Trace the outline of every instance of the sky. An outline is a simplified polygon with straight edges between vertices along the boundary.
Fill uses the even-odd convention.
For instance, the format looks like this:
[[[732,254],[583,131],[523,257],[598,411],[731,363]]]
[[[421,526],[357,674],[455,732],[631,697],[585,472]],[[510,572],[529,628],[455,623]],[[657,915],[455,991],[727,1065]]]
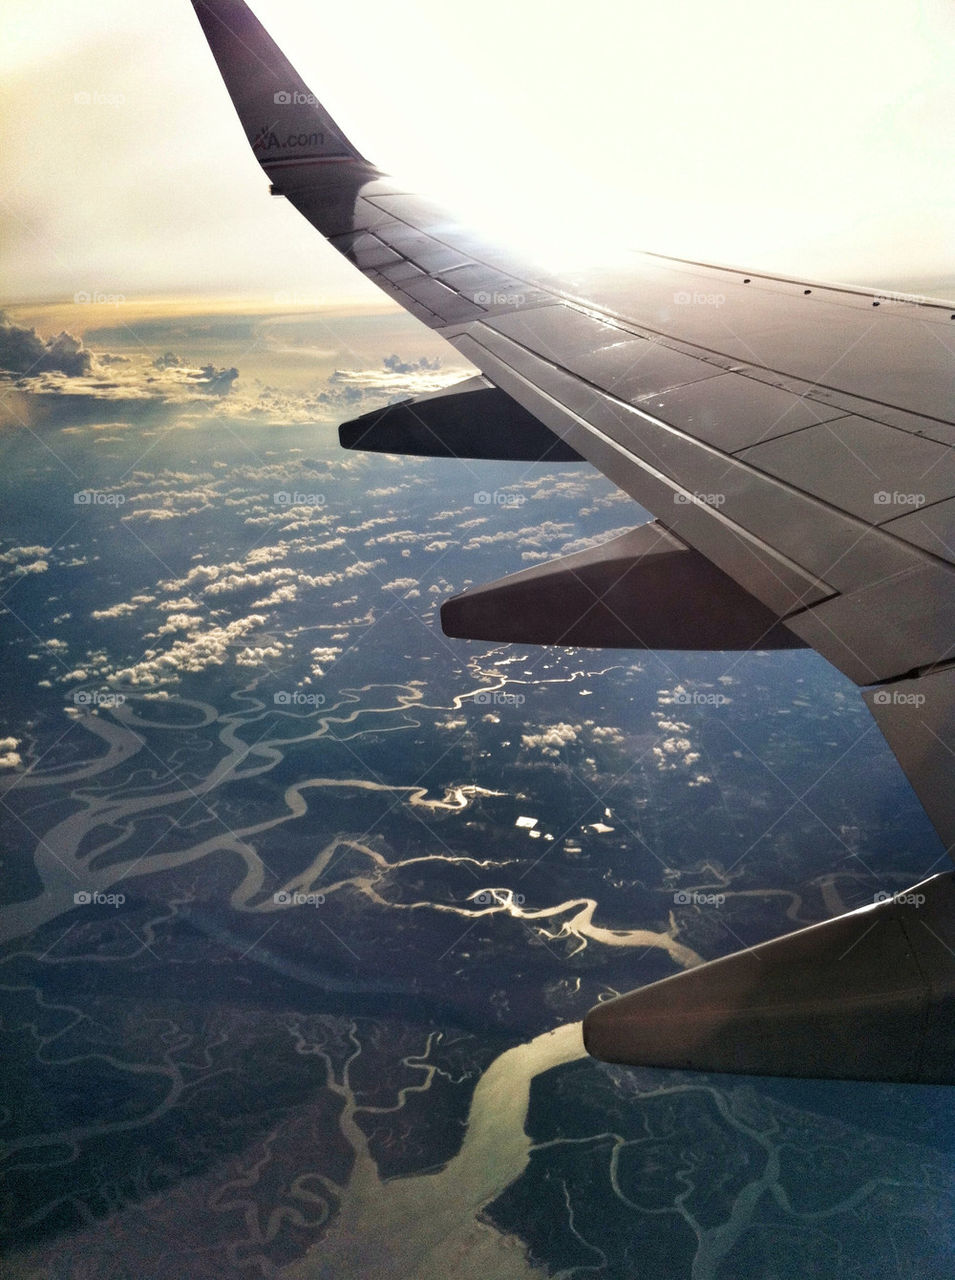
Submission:
[[[955,291],[955,166],[953,156],[955,7],[946,0],[900,0],[896,3],[751,0],[557,4],[534,0],[410,0],[400,7],[377,0],[350,7],[306,0],[255,0],[253,8],[360,150],[377,164],[486,230],[534,245],[550,266],[619,245],[792,274],[945,296]],[[5,143],[0,161],[4,305],[54,310],[80,292],[124,298],[129,316],[154,309],[391,308],[284,200],[269,199],[188,0],[100,0],[89,7],[58,0],[5,0],[6,47],[0,55]]]

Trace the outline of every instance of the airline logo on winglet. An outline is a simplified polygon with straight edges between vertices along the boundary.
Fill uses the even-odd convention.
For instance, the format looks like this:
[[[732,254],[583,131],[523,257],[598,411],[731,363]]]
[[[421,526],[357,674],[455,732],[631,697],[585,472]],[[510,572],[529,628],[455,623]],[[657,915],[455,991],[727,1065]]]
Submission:
[[[252,148],[257,152],[262,152],[274,150],[284,150],[300,147],[325,147],[325,133],[321,131],[290,133],[283,135],[278,134],[272,125],[264,125],[259,132],[251,141]]]
[[[276,91],[272,97],[277,112],[271,123],[265,123],[249,140],[254,153],[264,163],[273,163],[294,153],[295,160],[316,159],[348,159],[351,155],[346,143],[333,132],[324,128],[316,128],[318,103],[314,95],[300,89]]]

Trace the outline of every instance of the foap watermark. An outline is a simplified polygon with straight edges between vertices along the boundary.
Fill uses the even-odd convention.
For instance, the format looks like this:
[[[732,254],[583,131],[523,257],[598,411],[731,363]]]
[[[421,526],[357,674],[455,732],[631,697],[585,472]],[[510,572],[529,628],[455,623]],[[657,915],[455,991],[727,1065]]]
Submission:
[[[493,691],[483,690],[475,693],[472,700],[474,704],[482,706],[508,706],[521,707],[526,701],[524,694],[510,693],[498,690]]]
[[[725,303],[725,296],[721,293],[706,293],[698,291],[688,291],[684,290],[676,292],[673,296],[674,303],[678,305],[705,305],[719,307]]]
[[[728,697],[720,693],[714,692],[689,692],[684,690],[675,693],[672,698],[673,704],[688,706],[721,706],[726,705],[731,701]]]
[[[699,905],[720,907],[725,904],[726,898],[724,894],[716,893],[702,893],[695,891],[676,891],[673,896],[674,905]]]
[[[326,899],[324,894],[320,893],[282,890],[276,892],[273,896],[274,903],[279,906],[311,906],[316,907],[324,905]]]
[[[325,695],[321,693],[305,692],[298,690],[293,691],[284,690],[273,693],[273,703],[278,706],[297,706],[320,707],[325,705],[327,699]]]
[[[73,493],[73,504],[83,506],[121,506],[125,504],[126,498],[124,494],[104,491],[84,489]]]
[[[512,904],[518,906],[524,906],[526,899],[523,894],[514,894],[509,891],[501,891],[481,890],[469,896],[468,900],[480,906],[501,905]]]
[[[873,898],[873,903],[878,904],[891,901],[903,905],[918,907],[924,905],[926,898],[924,894],[909,892],[892,893],[885,891],[878,891]]]
[[[675,491],[673,495],[674,505],[694,505],[710,507],[720,507],[725,504],[726,498],[725,493],[710,493]]]
[[[472,295],[474,303],[479,306],[488,307],[508,306],[515,307],[523,305],[526,300],[526,295],[518,292],[510,293],[495,291],[485,291],[481,290]]]
[[[280,506],[294,506],[323,507],[327,505],[327,498],[326,494],[295,491],[278,491],[273,494],[273,504]]]
[[[479,491],[474,494],[473,500],[476,505],[491,505],[512,508],[523,506],[527,500],[525,495],[501,490],[496,490],[492,492]]]
[[[118,908],[126,902],[126,896],[121,893],[105,893],[93,890],[76,891],[73,896],[74,904],[78,906],[92,905],[99,906],[112,906]]]
[[[118,293],[108,293],[98,290],[79,290],[73,294],[73,303],[80,305],[105,305],[118,306],[124,304],[127,300],[125,295]]]
[[[76,706],[91,707],[116,707],[125,704],[127,698],[124,694],[110,691],[76,690],[71,697]]]
[[[925,504],[926,496],[922,493],[903,493],[896,491],[889,492],[880,490],[873,493],[873,501],[875,505],[884,506],[896,505],[903,506],[919,507]]]
[[[73,94],[73,101],[75,105],[87,106],[92,105],[102,105],[116,107],[124,105],[126,100],[125,95],[121,93],[110,93],[99,91],[78,91]]]
[[[318,99],[310,92],[298,90],[283,90],[274,92],[273,99],[274,105],[303,105],[314,106],[318,105]]]
[[[887,306],[907,304],[919,306],[923,305],[928,301],[927,297],[919,295],[911,295],[890,291],[877,293],[872,295],[872,306],[889,305]]]
[[[887,706],[892,705],[922,707],[926,701],[926,696],[921,693],[898,690],[880,689],[873,694],[872,703],[879,706]]]

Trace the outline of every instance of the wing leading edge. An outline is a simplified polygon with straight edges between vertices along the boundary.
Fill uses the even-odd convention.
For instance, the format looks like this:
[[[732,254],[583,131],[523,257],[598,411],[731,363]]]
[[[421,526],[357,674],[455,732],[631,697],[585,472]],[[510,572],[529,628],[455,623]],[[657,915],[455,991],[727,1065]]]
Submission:
[[[242,0],[192,0],[254,155],[272,183],[354,266],[474,363],[484,377],[420,405],[412,401],[341,428],[343,444],[442,456],[587,459],[658,518],[621,545],[561,560],[448,601],[442,617],[450,634],[514,639],[531,629],[540,643],[628,643],[636,647],[773,647],[809,644],[861,686],[869,706],[951,855],[955,843],[955,353],[955,308],[947,304],[639,254],[617,272],[583,272],[558,279],[528,264],[407,190],[360,155]],[[813,1052],[811,1001],[806,1045],[789,1072],[783,1036],[769,1057],[749,1054],[744,969],[715,964],[740,999],[712,1005],[705,969],[683,976],[691,1004],[712,1014],[711,1024],[690,1055],[643,1000],[617,1015],[611,1001],[591,1013],[587,1040],[599,1055],[633,1062],[820,1075],[859,1075],[850,1054]],[[922,1066],[889,1051],[877,1078],[939,1079],[937,1063],[955,1050],[955,965],[923,952],[946,945],[926,913],[896,931],[914,969],[932,980],[913,1005],[934,1046]],[[846,978],[840,1018],[865,998],[888,1010],[884,952],[871,948]],[[717,603],[706,637],[689,617],[698,607],[674,582],[691,584]],[[775,942],[773,956],[806,955],[804,932]],[[953,872],[924,894],[944,916]],[[631,1029],[641,1018],[653,1029],[652,1044]],[[837,971],[826,979],[831,992],[840,991]],[[729,1039],[736,1056],[711,1047]]]

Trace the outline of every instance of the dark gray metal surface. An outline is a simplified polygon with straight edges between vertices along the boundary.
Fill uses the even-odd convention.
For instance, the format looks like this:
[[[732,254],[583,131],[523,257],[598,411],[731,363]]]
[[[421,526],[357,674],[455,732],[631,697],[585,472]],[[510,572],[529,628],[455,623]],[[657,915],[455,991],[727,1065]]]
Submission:
[[[948,662],[955,654],[955,601],[947,585],[948,566],[926,564],[837,596],[790,619],[792,629],[859,684],[888,681],[900,673]],[[955,839],[955,830],[949,835],[939,832],[950,847]]]
[[[689,434],[726,453],[734,453],[745,448],[843,415],[841,409],[753,379],[740,374],[724,373],[706,382],[682,386],[644,400],[641,406],[664,421],[678,425]]]
[[[955,499],[949,498],[932,506],[918,507],[907,514],[899,515],[886,525],[888,531],[950,562],[955,562]]]
[[[685,545],[655,521],[592,548],[542,564],[450,598],[441,607],[442,629],[448,636],[491,641],[604,648],[687,649],[701,650],[798,648],[804,644],[757,600],[703,556]]]
[[[871,290],[790,280],[636,253],[613,269],[585,270],[544,281],[554,292],[611,315],[617,315],[666,333],[679,333],[683,340],[764,368],[950,423],[955,398],[955,307],[944,303],[905,301],[897,294],[887,303]]]
[[[905,893],[676,975],[594,1007],[583,1021],[586,1049],[596,1058],[635,1065],[751,1074],[955,1084],[955,967],[950,962],[955,943],[955,871],[916,884]]]
[[[740,459],[857,516],[868,523],[881,524],[917,505],[939,501],[955,494],[955,453],[950,447],[872,421],[850,415],[745,449],[740,455]]]
[[[554,305],[531,311],[505,315],[487,321],[489,327],[592,384],[629,403],[670,388],[717,376],[721,368],[570,308]]]
[[[502,391],[480,375],[439,391],[377,409],[339,426],[339,441],[344,448],[432,457],[554,462],[582,462],[580,455]]]

